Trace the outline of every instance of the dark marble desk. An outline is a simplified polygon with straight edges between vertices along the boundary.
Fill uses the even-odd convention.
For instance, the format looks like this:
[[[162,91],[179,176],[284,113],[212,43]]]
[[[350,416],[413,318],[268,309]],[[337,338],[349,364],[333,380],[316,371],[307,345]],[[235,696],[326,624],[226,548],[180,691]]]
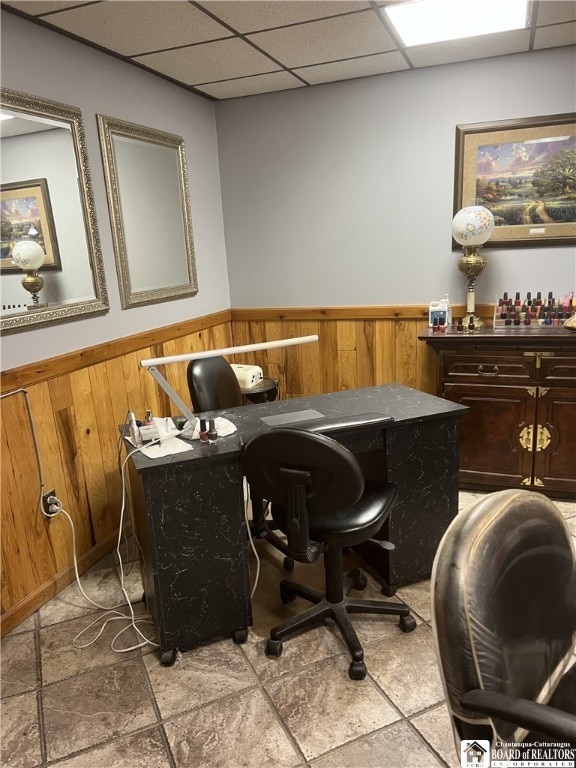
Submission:
[[[377,538],[391,540],[397,548],[391,553],[370,542],[362,545],[357,550],[371,572],[382,582],[384,592],[391,595],[398,586],[429,577],[437,545],[450,520],[456,515],[458,502],[458,451],[459,417],[466,407],[395,384],[296,399],[270,402],[209,413],[225,417],[235,424],[239,431],[212,444],[192,443],[192,451],[154,460],[135,453],[131,459],[131,485],[134,501],[137,533],[144,553],[141,562],[145,594],[158,630],[164,663],[170,663],[177,648],[193,646],[204,640],[231,633],[241,643],[251,622],[250,590],[246,525],[243,507],[242,446],[256,433],[272,429],[261,418],[313,409],[330,418],[375,412],[391,415],[394,420],[383,427],[333,435],[357,455],[368,478],[385,478],[398,486],[398,502]]]

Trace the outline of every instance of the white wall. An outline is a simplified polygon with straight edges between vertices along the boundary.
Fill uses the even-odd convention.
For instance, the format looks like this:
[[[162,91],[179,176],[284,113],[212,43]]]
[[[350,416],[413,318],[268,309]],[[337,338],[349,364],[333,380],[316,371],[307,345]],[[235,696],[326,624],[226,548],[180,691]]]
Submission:
[[[216,131],[213,103],[141,70],[39,26],[3,12],[1,16],[1,58],[3,86],[78,107],[82,109],[111,311],[105,315],[3,336],[1,364],[3,370],[151,329],[186,320],[228,308],[230,301],[223,230]],[[121,311],[96,119],[97,112],[182,136],[185,140],[199,289],[198,295],[153,305]]]
[[[223,102],[216,106],[228,267],[233,307],[363,305],[427,303],[449,293],[454,301],[465,302],[465,280],[456,267],[457,254],[451,250],[451,233],[456,125],[575,111],[576,105],[575,47],[563,48],[379,76]],[[501,291],[553,290],[556,296],[576,287],[576,249],[566,247],[493,250],[484,248],[490,263],[478,281],[477,300],[490,303]]]

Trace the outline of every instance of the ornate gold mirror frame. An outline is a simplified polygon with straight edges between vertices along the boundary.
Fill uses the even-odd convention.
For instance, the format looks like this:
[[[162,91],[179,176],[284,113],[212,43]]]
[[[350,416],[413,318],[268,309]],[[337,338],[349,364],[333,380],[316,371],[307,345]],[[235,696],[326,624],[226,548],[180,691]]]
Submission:
[[[57,298],[50,300],[42,307],[25,308],[27,295],[22,288],[22,309],[3,309],[0,318],[0,328],[3,333],[10,333],[108,312],[109,306],[94,203],[82,114],[77,108],[6,88],[1,88],[2,110],[16,118],[46,123],[45,127],[64,130],[71,135],[64,165],[69,167],[74,192],[62,199],[64,195],[58,195],[58,173],[44,180],[54,193],[50,213],[53,217],[54,232],[60,245],[58,270],[45,272],[39,268],[48,285],[44,293],[49,296],[51,288]],[[10,151],[9,143],[13,138],[2,139],[2,182],[9,188],[15,186],[15,179],[7,177]],[[74,284],[64,287],[67,276],[79,267],[84,271],[82,289],[78,288],[82,295],[75,294]],[[11,258],[9,266],[0,276],[0,281],[20,282],[23,272],[15,276]],[[68,229],[73,227],[79,232],[78,247],[70,248],[66,246]],[[42,170],[34,174],[30,164],[22,173],[26,180],[32,175],[43,176]],[[14,285],[2,285],[3,302],[8,287],[14,293]],[[39,161],[43,153],[40,145],[36,146]],[[63,212],[78,211],[71,217]],[[45,135],[55,132],[49,129]],[[19,166],[13,173],[19,174]]]
[[[98,114],[98,122],[122,307],[127,308],[195,295],[198,291],[184,140],[178,136]]]

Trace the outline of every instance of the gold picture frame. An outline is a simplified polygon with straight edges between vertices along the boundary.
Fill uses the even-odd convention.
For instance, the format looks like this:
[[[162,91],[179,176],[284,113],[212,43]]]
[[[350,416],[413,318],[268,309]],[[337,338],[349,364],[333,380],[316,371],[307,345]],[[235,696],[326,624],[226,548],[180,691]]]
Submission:
[[[1,184],[0,199],[0,207],[2,222],[2,236],[0,266],[0,272],[21,272],[20,268],[12,262],[11,253],[15,243],[23,239],[33,239],[41,245],[46,255],[40,270],[62,270],[61,262],[51,206],[47,180],[43,178],[25,181],[5,183]],[[29,235],[30,228],[34,228],[36,235]]]
[[[576,245],[576,188],[574,181],[576,174],[576,112],[557,115],[463,125],[456,125],[455,181],[454,188],[454,213],[466,206],[481,205],[492,211],[496,224],[488,245],[500,248]],[[454,242],[454,249],[461,247]]]

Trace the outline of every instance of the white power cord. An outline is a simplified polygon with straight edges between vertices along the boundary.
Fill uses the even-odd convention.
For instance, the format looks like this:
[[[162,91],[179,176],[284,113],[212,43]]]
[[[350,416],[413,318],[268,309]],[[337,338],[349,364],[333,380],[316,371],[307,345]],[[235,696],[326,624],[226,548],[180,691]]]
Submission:
[[[51,519],[62,513],[67,519],[71,529],[73,562],[76,582],[81,593],[87,602],[105,612],[77,634],[73,641],[73,646],[80,649],[88,647],[97,641],[109,623],[115,621],[129,621],[128,625],[118,632],[111,641],[111,649],[117,653],[125,653],[149,645],[160,646],[145,636],[138,627],[138,623],[154,623],[149,619],[136,619],[131,601],[124,586],[124,572],[120,548],[123,534],[124,516],[127,495],[126,491],[125,466],[130,457],[144,448],[173,438],[178,435],[169,435],[157,438],[129,452],[126,456],[120,468],[122,483],[122,500],[116,550],[119,566],[120,587],[126,602],[111,607],[99,604],[87,595],[82,586],[77,562],[75,526],[71,516],[64,508],[60,499],[56,496],[49,496],[47,500],[49,506],[46,513],[43,503],[45,485],[42,464],[36,432],[26,389],[22,388],[0,395],[0,399],[20,393],[24,395],[26,407],[34,445],[40,484],[38,507],[44,517]],[[258,584],[260,572],[260,560],[251,534],[248,516],[249,495],[245,478],[244,481],[245,496],[244,511],[249,542],[256,560],[256,572],[254,585],[251,591],[251,598],[253,597]],[[115,643],[118,638],[132,627],[142,640],[135,645],[124,648],[116,648]],[[92,626],[106,619],[93,639],[83,645],[77,642]],[[122,613],[116,609],[128,607],[129,615]],[[121,446],[122,436],[118,439]],[[135,536],[139,550],[140,545]]]
[[[256,560],[256,572],[254,584],[251,591],[251,599],[253,598],[258,584],[260,572],[260,559],[255,546],[251,532],[250,523],[248,516],[249,496],[248,485],[245,477],[243,482],[244,496],[244,515],[245,517],[247,534],[249,539],[249,543],[251,547]]]

